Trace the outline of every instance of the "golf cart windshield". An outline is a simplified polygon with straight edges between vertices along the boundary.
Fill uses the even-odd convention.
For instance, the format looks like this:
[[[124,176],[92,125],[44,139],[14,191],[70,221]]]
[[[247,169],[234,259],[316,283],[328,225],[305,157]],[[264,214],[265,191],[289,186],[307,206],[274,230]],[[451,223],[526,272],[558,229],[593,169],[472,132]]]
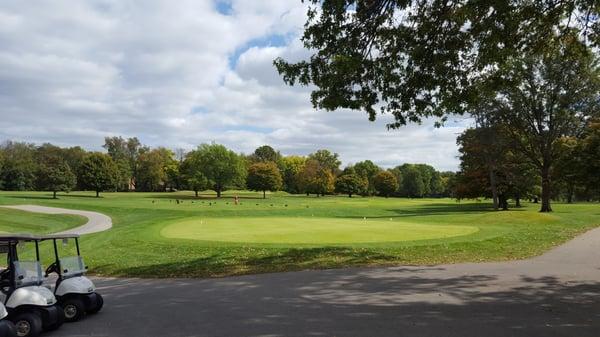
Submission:
[[[27,286],[38,285],[43,282],[42,271],[41,264],[37,261],[14,261],[15,273],[15,283],[17,287],[23,287]]]
[[[62,270],[62,276],[67,277],[74,276],[83,274],[85,271],[85,265],[82,258],[79,256],[74,256],[72,257],[66,257],[60,259],[60,266]]]

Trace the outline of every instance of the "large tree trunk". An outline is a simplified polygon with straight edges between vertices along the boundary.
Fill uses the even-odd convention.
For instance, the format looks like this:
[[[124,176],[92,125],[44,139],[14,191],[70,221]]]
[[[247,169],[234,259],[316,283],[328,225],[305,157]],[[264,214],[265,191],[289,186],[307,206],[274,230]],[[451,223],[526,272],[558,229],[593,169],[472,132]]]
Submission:
[[[98,199],[100,191],[98,190],[96,190],[96,196]]]
[[[266,199],[266,190],[263,190],[263,199]]]
[[[517,193],[515,197],[515,207],[521,207],[520,198],[521,200],[520,196],[520,193]]]
[[[57,191],[53,191],[53,199],[57,199]]]
[[[216,193],[217,191],[217,198],[221,198],[221,189],[219,188],[218,187]]]
[[[195,192],[195,196],[197,199],[198,195],[198,190],[193,191]]]
[[[551,188],[550,171],[548,165],[544,165],[541,170],[542,184],[542,192],[541,194],[542,204],[540,212],[552,212],[551,203]]]

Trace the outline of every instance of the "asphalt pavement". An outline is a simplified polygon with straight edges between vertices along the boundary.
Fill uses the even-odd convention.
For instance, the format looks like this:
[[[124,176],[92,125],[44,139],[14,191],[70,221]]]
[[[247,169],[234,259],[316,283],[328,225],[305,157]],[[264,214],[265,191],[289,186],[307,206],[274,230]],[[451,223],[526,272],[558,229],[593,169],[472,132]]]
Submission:
[[[528,260],[497,263],[478,263],[413,267],[361,268],[294,272],[211,279],[138,279],[94,278],[98,291],[105,296],[105,308],[99,314],[87,317],[80,322],[63,325],[60,330],[44,335],[56,337],[95,336],[129,337],[156,336],[170,337],[199,336],[345,336],[518,337],[554,336],[575,337],[600,337],[600,228],[591,231],[541,256]]]

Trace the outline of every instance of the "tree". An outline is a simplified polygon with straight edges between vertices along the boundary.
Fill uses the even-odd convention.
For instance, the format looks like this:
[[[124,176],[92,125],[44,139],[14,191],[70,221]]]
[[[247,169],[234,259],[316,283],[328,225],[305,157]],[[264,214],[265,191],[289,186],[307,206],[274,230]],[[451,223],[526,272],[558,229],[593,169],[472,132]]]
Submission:
[[[347,194],[351,198],[355,194],[363,194],[367,192],[368,186],[368,181],[363,177],[357,174],[343,174],[336,179],[335,184],[335,192]]]
[[[538,179],[535,171],[532,166],[521,153],[514,148],[506,129],[499,126],[493,128],[494,141],[487,144],[480,139],[491,134],[489,128],[474,128],[465,130],[458,138],[459,149],[461,164],[461,170],[458,175],[455,196],[459,198],[471,198],[495,196],[497,198],[493,209],[508,209],[508,198],[514,198],[516,206],[520,206],[520,199],[530,194]]]
[[[338,157],[339,157],[337,153],[332,153],[328,150],[322,149],[315,152],[316,153],[309,154],[308,159],[310,160],[314,160],[319,163],[320,167],[329,170],[333,174],[337,174],[339,170],[339,167],[341,163]]]
[[[400,165],[389,170],[396,178],[398,184],[398,188],[395,192],[395,195],[398,196],[402,196],[403,177],[403,173],[401,168]]]
[[[306,162],[306,158],[301,156],[287,156],[282,158],[278,163],[280,167],[282,173],[283,183],[283,189],[289,193],[301,193],[301,188],[299,187],[298,180],[299,174],[302,170]]]
[[[281,158],[281,154],[273,149],[272,147],[267,145],[263,145],[255,150],[253,155],[252,157],[253,161],[262,162],[274,162],[276,163]]]
[[[587,116],[599,113],[600,105],[598,98],[600,94],[600,69],[595,55],[578,42],[570,35],[556,41],[549,50],[542,53],[522,56],[504,64],[492,85],[502,88],[493,90],[494,98],[487,98],[495,108],[495,113],[500,121],[505,125],[517,147],[526,157],[529,162],[537,168],[541,178],[542,198],[541,212],[552,212],[550,202],[552,194],[551,187],[552,172],[559,152],[561,137],[579,135],[585,128]]]
[[[174,158],[174,153],[170,150],[161,147],[140,154],[138,158],[137,169],[136,188],[142,191],[165,191],[167,187],[172,186],[172,177],[178,173],[177,162]]]
[[[308,195],[311,193],[317,194],[317,196],[332,193],[335,189],[335,178],[330,169],[321,165],[321,163],[313,159],[308,159],[298,177],[299,188]]]
[[[388,171],[382,171],[375,175],[374,180],[374,186],[377,192],[381,195],[387,198],[397,190],[399,186],[396,178],[394,174]]]
[[[3,188],[3,169],[4,155],[2,150],[0,147],[0,190],[4,189]]]
[[[366,111],[371,120],[375,119],[377,107],[395,117],[390,127],[396,127],[432,116],[444,117],[448,113],[463,113],[469,111],[469,104],[478,97],[482,80],[506,61],[524,54],[547,50],[555,37],[548,32],[573,36],[590,48],[597,47],[600,42],[599,16],[600,10],[596,2],[575,0],[557,1],[507,1],[493,2],[473,0],[460,1],[320,0],[308,0],[311,5],[302,39],[304,46],[313,54],[307,59],[292,64],[279,57],[273,63],[287,84],[315,85],[310,99],[315,107],[330,110],[345,108]]]
[[[356,163],[353,167],[356,173],[361,176],[368,180],[368,187],[367,191],[369,195],[375,194],[376,188],[375,190],[373,179],[377,173],[381,172],[381,168],[376,165],[370,160],[366,160],[361,162]]]
[[[583,172],[580,174],[585,177],[586,183],[586,191],[587,196],[594,195],[596,200],[600,200],[600,117],[590,120],[579,144],[579,156],[586,159],[584,160],[582,167]]]
[[[542,178],[542,212],[550,212],[551,183],[550,179],[554,158],[554,142],[560,137],[572,132],[577,120],[595,110],[598,78],[593,55],[600,43],[600,8],[595,1],[512,1],[490,2],[473,0],[461,1],[408,1],[310,0],[311,6],[302,39],[304,44],[314,54],[307,60],[291,63],[279,58],[273,62],[287,84],[315,85],[310,99],[315,107],[330,110],[345,108],[367,111],[371,121],[377,116],[376,106],[395,117],[389,128],[396,128],[411,122],[419,122],[425,117],[439,117],[438,124],[442,124],[450,113],[478,112],[482,102],[489,100],[502,111],[503,120],[511,126],[522,150],[537,167]]]
[[[118,163],[121,185],[124,185],[125,176],[129,175],[129,181],[126,188],[129,189],[130,186],[136,188],[136,181],[138,174],[138,160],[140,155],[149,151],[148,147],[142,145],[136,137],[124,139],[123,137],[105,137],[105,143],[103,146],[114,161]]]
[[[131,167],[129,163],[126,159],[121,158],[114,160],[115,164],[117,168],[117,185],[116,187],[118,191],[129,191],[133,180],[133,174],[131,170]]]
[[[100,192],[115,189],[118,178],[118,170],[115,163],[109,155],[101,153],[95,152],[89,154],[83,161],[80,167],[80,174],[82,186],[90,189],[96,192],[96,197],[99,197]]]
[[[205,175],[202,173],[201,168],[196,156],[192,152],[188,152],[180,166],[180,171],[182,178],[185,183],[187,187],[195,192],[195,197],[198,197],[198,192],[209,188],[209,182]]]
[[[21,191],[34,189],[37,169],[37,163],[35,159],[35,146],[31,144],[7,141],[0,148],[0,150],[3,154],[3,163],[2,167],[0,181],[3,181],[3,188],[7,190],[17,190]]]
[[[78,146],[67,148],[63,148],[63,158],[64,160],[70,168],[72,172],[76,175],[77,182],[75,188],[80,190],[84,189],[81,183],[82,180],[80,176],[80,172],[81,172],[80,168],[81,164],[86,156],[87,156],[87,152],[82,148]]]
[[[423,197],[425,194],[425,189],[424,185],[423,178],[420,171],[413,165],[407,165],[402,168],[402,179],[401,195],[409,197]]]
[[[195,197],[198,197],[198,192],[204,190],[209,187],[209,182],[207,178],[200,171],[196,171],[191,175],[187,177],[187,183],[191,190],[192,189],[195,193]]]
[[[441,196],[444,197],[455,197],[454,193],[456,185],[456,173],[451,171],[445,171],[440,173],[442,183],[443,191]]]
[[[552,176],[553,188],[552,186],[553,193],[556,197],[561,192],[565,196],[568,203],[572,203],[577,189],[583,185],[587,185],[587,177],[584,176],[585,168],[584,170],[585,162],[590,159],[584,157],[581,152],[581,141],[574,137],[564,137],[559,140],[558,153]]]
[[[50,160],[45,163],[40,165],[38,171],[38,181],[37,185],[40,190],[53,191],[53,198],[56,199],[58,190],[67,192],[76,186],[76,177],[66,162],[61,159],[57,160]]]
[[[251,165],[248,170],[247,181],[247,187],[251,190],[263,192],[263,199],[266,199],[266,191],[276,191],[281,189],[283,183],[281,175],[277,166],[274,162],[260,162]]]
[[[239,186],[243,186],[246,172],[242,158],[234,152],[219,144],[202,144],[195,150],[190,152],[191,160],[195,161],[203,175],[208,179],[212,189],[217,193],[217,197],[221,198],[221,193],[229,187],[233,185]]]
[[[462,177],[461,191],[458,195],[464,197],[474,197],[470,194],[475,194],[475,197],[480,196],[481,192],[466,192],[482,188],[489,186],[494,210],[499,210],[498,180],[497,176],[498,168],[501,164],[501,157],[498,151],[502,151],[505,147],[499,147],[496,141],[500,133],[499,128],[495,126],[490,126],[487,122],[480,119],[478,123],[479,127],[467,130],[460,135],[457,139],[457,143],[461,154],[461,164],[464,177],[467,170],[471,180]],[[474,181],[479,181],[481,185],[477,186],[471,183]],[[475,180],[475,175],[480,175],[479,180]],[[481,177],[482,174],[488,177]],[[475,170],[480,171],[475,174]]]

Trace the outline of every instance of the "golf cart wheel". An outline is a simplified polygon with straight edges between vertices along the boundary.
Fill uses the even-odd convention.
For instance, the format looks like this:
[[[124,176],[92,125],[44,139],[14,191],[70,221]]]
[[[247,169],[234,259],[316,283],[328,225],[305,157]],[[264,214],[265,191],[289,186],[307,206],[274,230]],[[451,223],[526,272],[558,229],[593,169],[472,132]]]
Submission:
[[[16,328],[12,321],[5,319],[1,320],[0,321],[0,336],[5,337],[16,337],[17,335]]]
[[[72,297],[65,300],[62,304],[64,312],[65,322],[73,322],[77,321],[81,319],[85,313],[85,306],[83,302],[80,298],[76,297]]]
[[[96,293],[95,292],[96,298],[96,306],[92,309],[88,311],[88,314],[95,314],[99,312],[102,308],[104,303],[103,298],[100,294]]]
[[[18,337],[35,337],[39,336],[42,331],[42,321],[41,317],[37,314],[32,312],[24,312],[15,316],[13,320],[15,325]]]
[[[57,309],[57,313],[56,322],[53,323],[49,325],[43,327],[45,331],[52,331],[58,329],[65,321],[65,317],[64,310],[61,306],[57,304],[56,306],[58,310]]]

